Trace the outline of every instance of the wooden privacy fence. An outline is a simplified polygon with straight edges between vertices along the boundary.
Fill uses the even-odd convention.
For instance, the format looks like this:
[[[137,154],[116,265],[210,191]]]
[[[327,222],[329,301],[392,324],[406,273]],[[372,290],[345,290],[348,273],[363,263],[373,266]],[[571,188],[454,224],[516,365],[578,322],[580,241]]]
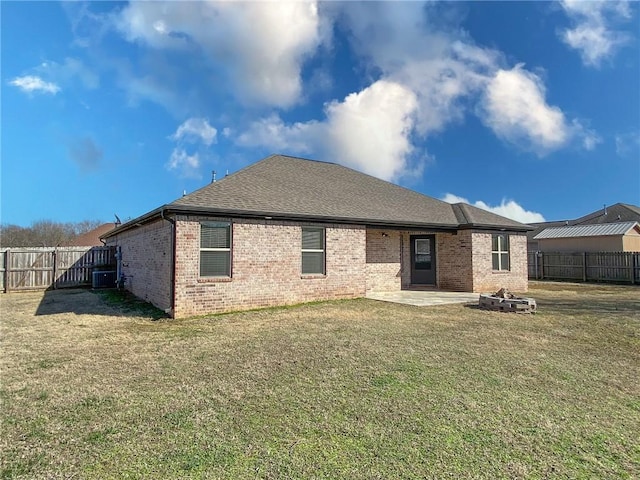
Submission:
[[[640,284],[640,252],[583,252],[575,253],[553,252],[528,252],[528,273],[530,279],[567,280],[585,282],[608,282]]]
[[[23,290],[74,287],[91,285],[93,270],[115,269],[115,251],[113,247],[26,247],[24,248],[8,248],[0,251],[0,289],[4,292]]]

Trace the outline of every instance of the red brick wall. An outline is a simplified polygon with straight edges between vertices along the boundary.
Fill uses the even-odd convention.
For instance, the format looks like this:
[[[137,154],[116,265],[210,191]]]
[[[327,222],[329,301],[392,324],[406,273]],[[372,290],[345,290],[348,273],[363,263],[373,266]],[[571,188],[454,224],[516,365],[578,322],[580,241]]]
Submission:
[[[301,226],[319,224],[257,220],[233,219],[232,278],[199,278],[199,259],[200,221],[231,221],[227,218],[195,217],[178,217],[176,225],[176,293],[174,316],[178,317],[329,299],[362,297],[368,291],[394,291],[410,287],[410,235],[431,233],[373,229],[357,226],[326,224],[326,268],[326,275],[306,276],[301,275]],[[526,236],[510,235],[510,252],[511,270],[507,272],[492,271],[491,234],[462,230],[456,234],[436,233],[437,287],[446,290],[461,291],[490,292],[505,286],[514,292],[527,292]],[[121,245],[123,272],[127,278],[125,287],[139,297],[166,311],[171,308],[172,226],[167,220],[158,221],[123,233],[109,239],[109,245]]]
[[[473,249],[473,292],[493,293],[503,287],[515,292],[523,293],[528,291],[527,250],[526,235],[509,235],[510,255],[510,271],[493,271],[491,248],[492,242],[492,233],[472,233]]]
[[[172,226],[167,220],[158,220],[152,223],[130,230],[109,238],[107,244],[121,246],[122,258],[122,273],[126,276],[125,288],[138,297],[153,304],[163,310],[168,311],[171,306],[172,235]]]
[[[367,291],[394,291],[411,288],[411,250],[410,239],[411,235],[429,235],[434,233],[426,231],[399,231],[376,229],[367,229]],[[472,291],[471,240],[470,233],[462,231],[457,235],[445,233],[435,233],[436,244],[436,281],[439,288],[458,291]]]
[[[513,291],[526,293],[528,285],[527,269],[526,236],[522,235],[510,235],[510,254],[511,270],[507,272],[494,272],[492,268],[491,247],[491,233],[476,233],[470,230],[459,230],[457,234],[447,233],[435,233],[436,245],[436,277],[437,287],[444,290],[475,292],[483,292],[497,290],[502,287],[506,287]],[[401,271],[401,288],[405,289],[411,287],[410,235],[431,234],[427,231],[419,232],[411,232],[405,231],[400,233],[401,248],[403,260]]]
[[[397,231],[376,229],[367,229],[366,236],[366,291],[396,291],[401,289],[401,233]]]
[[[437,271],[438,285],[442,290],[461,291],[469,292],[473,291],[472,260],[472,239],[470,230],[460,230],[457,234],[443,233],[436,234]]]
[[[177,222],[176,289],[175,316],[179,317],[329,299],[362,297],[365,293],[366,229],[360,226],[328,225],[277,221],[235,219],[232,223],[232,278],[199,278],[199,255],[200,221],[210,220],[230,221],[224,218],[179,217]],[[326,275],[306,276],[301,275],[301,225],[322,226],[326,227]]]

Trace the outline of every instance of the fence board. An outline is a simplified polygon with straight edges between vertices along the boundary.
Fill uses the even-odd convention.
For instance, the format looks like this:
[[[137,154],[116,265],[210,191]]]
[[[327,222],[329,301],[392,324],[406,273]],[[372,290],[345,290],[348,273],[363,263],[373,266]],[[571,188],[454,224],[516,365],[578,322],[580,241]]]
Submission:
[[[5,291],[6,271],[6,266],[7,252],[6,250],[4,251],[0,251],[0,290],[4,292]]]
[[[575,281],[610,282],[640,284],[640,252],[582,252],[576,253],[554,252],[528,252],[528,271],[530,279],[568,280]]]
[[[115,263],[113,247],[35,247],[33,248],[14,248],[2,250],[3,276],[2,291],[74,287],[86,285],[91,285],[93,270],[112,268]]]

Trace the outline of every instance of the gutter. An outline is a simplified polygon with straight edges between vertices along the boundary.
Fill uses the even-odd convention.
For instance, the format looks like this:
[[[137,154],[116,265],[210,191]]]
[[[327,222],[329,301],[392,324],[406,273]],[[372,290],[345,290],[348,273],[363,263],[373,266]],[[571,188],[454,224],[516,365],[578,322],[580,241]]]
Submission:
[[[171,317],[174,317],[175,311],[175,298],[176,288],[175,284],[176,272],[176,240],[177,236],[176,219],[164,216],[166,209],[160,209],[160,219],[168,221],[171,225],[172,231],[171,250],[172,252],[171,257],[170,280],[171,289],[170,300],[170,312]]]
[[[412,230],[428,230],[436,232],[454,232],[465,229],[478,229],[496,231],[526,232],[535,228],[525,225],[521,227],[466,223],[462,224],[448,224],[450,225],[410,222],[397,222],[381,221],[359,218],[337,218],[314,215],[288,214],[280,214],[271,212],[245,211],[174,205],[163,205],[163,206],[145,214],[118,227],[107,234],[105,238],[115,235],[124,231],[144,225],[159,218],[166,220],[165,213],[201,215],[229,216],[229,217],[284,221],[303,221],[342,224],[351,224],[382,228],[394,228]]]

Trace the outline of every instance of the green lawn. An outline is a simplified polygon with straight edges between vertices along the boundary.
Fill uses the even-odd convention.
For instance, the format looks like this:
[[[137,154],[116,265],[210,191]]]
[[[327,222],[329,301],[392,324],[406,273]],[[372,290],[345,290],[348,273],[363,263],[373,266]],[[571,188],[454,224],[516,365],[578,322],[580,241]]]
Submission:
[[[154,312],[102,293],[75,291],[1,295],[1,478],[346,478],[350,479],[429,478],[639,478],[640,465],[640,288],[538,283],[528,293],[538,301],[538,315],[518,315],[483,311],[465,306],[411,307],[366,300],[331,302],[178,321],[158,319]]]

